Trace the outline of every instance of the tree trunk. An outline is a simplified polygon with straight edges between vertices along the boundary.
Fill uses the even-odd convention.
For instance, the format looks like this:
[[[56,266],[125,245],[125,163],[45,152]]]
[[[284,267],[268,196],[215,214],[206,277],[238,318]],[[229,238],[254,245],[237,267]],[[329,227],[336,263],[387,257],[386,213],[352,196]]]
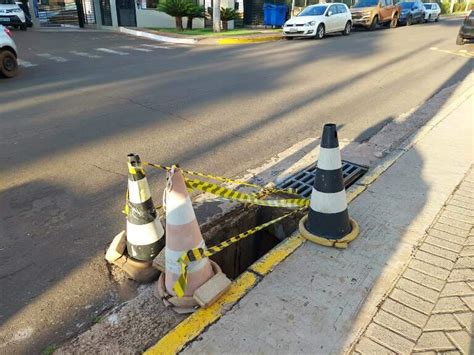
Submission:
[[[192,27],[193,17],[189,16],[187,18],[187,24],[186,29],[188,30],[192,30]]]
[[[448,12],[453,13],[454,9],[454,6],[456,2],[456,0],[451,0],[450,3],[450,11]]]
[[[175,16],[176,26],[176,30],[179,31],[183,31],[183,27],[182,18],[181,16],[177,16],[176,18]]]
[[[223,30],[226,31],[228,30],[228,21],[222,21]]]
[[[221,30],[220,8],[220,0],[213,0],[213,32],[220,32]]]

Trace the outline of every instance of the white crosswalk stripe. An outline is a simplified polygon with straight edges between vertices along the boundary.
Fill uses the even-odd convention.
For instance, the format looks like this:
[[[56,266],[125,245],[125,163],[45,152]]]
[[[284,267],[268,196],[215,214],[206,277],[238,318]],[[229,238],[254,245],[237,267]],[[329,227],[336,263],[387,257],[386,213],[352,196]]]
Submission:
[[[51,60],[57,62],[68,62],[68,60],[62,57],[58,56],[54,56],[48,53],[38,53],[37,56]]]
[[[26,68],[30,67],[34,67],[38,65],[36,64],[34,64],[28,61],[20,59],[17,60],[19,66],[22,67]]]
[[[119,55],[123,56],[125,55],[129,55],[129,53],[124,52],[110,49],[106,48],[96,48],[97,51],[99,51],[107,53]]]
[[[70,53],[78,56],[85,57],[93,59],[102,58],[102,57],[98,55],[92,54],[86,52],[76,51],[70,51]]]
[[[152,52],[152,50],[143,48],[136,47],[130,46],[120,46],[120,48],[124,49],[137,51],[144,52]]]
[[[150,47],[148,48],[161,49],[171,49],[170,47],[161,45],[145,44],[140,44],[143,46]]]

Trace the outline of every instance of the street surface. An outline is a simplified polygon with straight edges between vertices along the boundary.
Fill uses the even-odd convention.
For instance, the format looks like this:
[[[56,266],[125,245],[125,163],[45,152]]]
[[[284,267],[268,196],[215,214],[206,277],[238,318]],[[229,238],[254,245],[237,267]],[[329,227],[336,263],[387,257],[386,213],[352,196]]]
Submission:
[[[122,211],[126,183],[126,155],[131,152],[139,153],[143,160],[167,164],[178,163],[187,168],[230,177],[244,172],[305,138],[318,136],[324,122],[332,121],[339,124],[339,139],[365,141],[390,121],[420,105],[440,90],[461,80],[472,70],[473,45],[455,46],[455,40],[462,19],[445,19],[440,22],[371,32],[359,31],[347,37],[331,36],[321,41],[306,40],[226,47],[198,47],[163,44],[106,32],[13,32],[20,52],[21,70],[18,78],[0,81],[0,159],[2,163],[0,272],[0,350],[37,352],[52,344],[59,344],[97,319],[97,314],[129,295],[118,294],[103,259],[104,251],[114,235],[126,226]],[[164,175],[149,172],[154,201],[160,201]]]

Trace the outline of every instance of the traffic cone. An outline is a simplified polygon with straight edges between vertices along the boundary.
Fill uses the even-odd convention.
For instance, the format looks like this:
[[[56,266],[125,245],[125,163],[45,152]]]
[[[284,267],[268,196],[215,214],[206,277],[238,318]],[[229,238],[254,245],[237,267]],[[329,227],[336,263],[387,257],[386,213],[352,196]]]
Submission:
[[[183,297],[178,297],[173,288],[182,271],[182,267],[178,260],[185,253],[192,249],[199,248],[206,248],[192,205],[182,173],[178,168],[173,168],[169,173],[167,186],[165,190],[166,224],[165,271],[165,275],[161,274],[156,286],[157,296],[161,298],[166,306],[172,306],[174,310],[180,313],[194,312],[198,305],[206,307],[214,302],[230,286],[230,282],[217,264],[206,257],[199,260],[190,262],[187,266],[187,280]]]
[[[154,206],[149,187],[139,156],[135,154],[128,154],[128,183],[127,204],[126,208],[127,220],[126,234],[128,255],[135,260],[144,261],[152,261],[159,252],[163,249],[165,242],[164,231]]]
[[[322,245],[343,248],[347,248],[347,243],[356,238],[359,232],[359,228],[356,222],[349,217],[346,198],[346,193],[343,179],[341,158],[338,141],[336,124],[325,124],[323,130],[317,167],[312,193],[309,213],[300,222],[299,228],[300,232],[305,238]]]

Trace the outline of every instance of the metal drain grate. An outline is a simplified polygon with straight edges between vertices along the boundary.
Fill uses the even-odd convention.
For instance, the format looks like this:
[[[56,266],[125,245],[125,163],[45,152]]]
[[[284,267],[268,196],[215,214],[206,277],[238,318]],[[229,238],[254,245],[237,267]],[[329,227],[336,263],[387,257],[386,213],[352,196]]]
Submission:
[[[285,189],[290,188],[294,189],[303,197],[309,198],[311,194],[312,188],[314,182],[316,169],[316,163],[311,165],[290,177],[281,183],[277,185],[277,188]],[[368,167],[346,161],[342,161],[342,169],[344,182],[346,189],[349,187],[363,175],[368,171]]]

